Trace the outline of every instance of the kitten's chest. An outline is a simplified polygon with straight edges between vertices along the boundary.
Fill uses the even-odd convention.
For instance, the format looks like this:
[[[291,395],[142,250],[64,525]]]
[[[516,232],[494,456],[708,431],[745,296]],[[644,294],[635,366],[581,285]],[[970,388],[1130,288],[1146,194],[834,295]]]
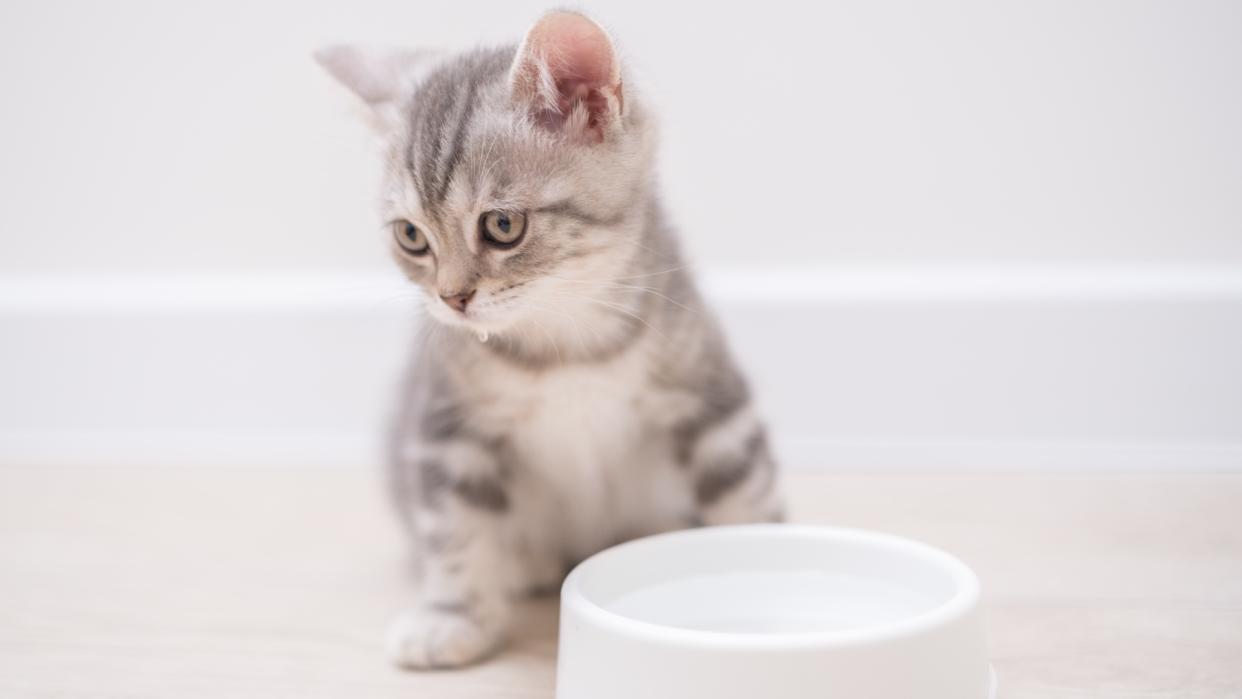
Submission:
[[[609,363],[572,366],[537,373],[501,368],[477,379],[476,385],[488,385],[489,400],[476,403],[491,432],[503,436],[512,457],[513,519],[517,534],[531,549],[547,551],[556,571],[565,560],[576,560],[622,540],[685,526],[693,510],[693,493],[673,454],[670,428],[679,405],[677,397],[652,385],[650,368],[641,353],[632,353]]]
[[[508,421],[513,427],[509,438],[535,469],[542,463],[561,471],[568,469],[600,469],[638,449],[644,436],[650,438],[658,401],[648,388],[641,370],[632,361],[599,366],[573,367],[546,372],[538,376],[512,380],[504,398],[511,412]]]
[[[530,503],[536,518],[552,517],[578,555],[585,555],[624,536],[668,529],[688,507],[682,474],[675,465],[667,432],[668,397],[651,386],[648,369],[635,358],[605,364],[558,369],[535,377],[510,378],[503,401],[509,408],[507,437],[519,460],[521,480],[526,480],[536,501]]]
[[[523,472],[563,498],[586,502],[600,508],[631,508],[630,500],[648,498],[672,469],[672,453],[668,446],[667,425],[668,397],[652,387],[648,368],[637,353],[609,363],[574,366],[547,371],[537,375],[508,375],[497,387],[496,416],[518,458]]]

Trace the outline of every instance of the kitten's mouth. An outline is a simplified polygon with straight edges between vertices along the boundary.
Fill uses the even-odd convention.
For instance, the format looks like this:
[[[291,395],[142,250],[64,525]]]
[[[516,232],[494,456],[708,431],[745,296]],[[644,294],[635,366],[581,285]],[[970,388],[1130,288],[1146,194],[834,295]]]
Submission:
[[[504,323],[500,322],[503,314],[495,312],[494,302],[486,300],[463,304],[461,308],[442,299],[435,299],[430,306],[431,314],[436,321],[448,326],[462,329],[473,334],[483,341],[502,330]]]

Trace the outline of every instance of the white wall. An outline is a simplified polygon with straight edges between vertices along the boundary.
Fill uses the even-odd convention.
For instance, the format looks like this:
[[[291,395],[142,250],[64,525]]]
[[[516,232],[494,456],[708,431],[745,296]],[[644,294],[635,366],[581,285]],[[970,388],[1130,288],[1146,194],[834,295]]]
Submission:
[[[630,61],[635,84],[662,111],[666,185],[697,260],[707,263],[922,260],[1242,260],[1242,5],[1232,0],[981,2],[848,1],[713,4],[603,0],[584,4],[612,27]],[[311,49],[334,40],[457,47],[516,39],[547,1],[168,2],[8,1],[0,9],[0,272],[12,274],[264,269],[359,269],[383,267],[371,208],[374,165],[366,133],[350,121],[348,99],[308,58]]]
[[[875,272],[836,271],[832,278],[783,272],[775,284],[744,274],[708,274],[703,277],[758,394],[784,464],[790,469],[977,470],[1053,469],[1061,471],[1242,470],[1242,277],[1173,277],[1156,287],[1147,276],[1100,275],[1091,269],[1054,278],[1044,273],[986,275],[902,271],[895,281]],[[367,278],[335,281],[291,277],[205,280],[118,280],[91,284],[88,303],[77,288],[66,294],[37,281],[0,286],[0,464],[234,465],[359,465],[378,461],[379,434],[398,384],[392,380],[414,338],[411,307]]]
[[[793,467],[876,468],[1242,469],[1242,72],[1242,2],[1045,0],[1022,3],[855,0],[820,4],[785,1],[746,5],[601,1],[584,5],[613,29],[630,63],[631,85],[660,107],[664,134],[662,178],[674,211]],[[36,2],[0,4],[0,463],[359,463],[374,459],[374,440],[411,332],[410,308],[396,298],[372,205],[377,164],[369,134],[355,121],[349,97],[309,60],[312,49],[336,41],[451,47],[515,40],[545,6],[544,2]]]

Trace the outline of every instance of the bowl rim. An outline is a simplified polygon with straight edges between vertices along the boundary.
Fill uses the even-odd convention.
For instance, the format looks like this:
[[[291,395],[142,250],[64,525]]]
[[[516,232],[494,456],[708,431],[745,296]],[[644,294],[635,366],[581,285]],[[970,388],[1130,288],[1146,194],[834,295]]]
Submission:
[[[981,594],[978,576],[958,558],[940,549],[906,537],[862,529],[792,524],[745,524],[713,526],[658,534],[626,542],[594,554],[575,566],[563,583],[561,591],[562,624],[575,613],[614,634],[653,643],[675,646],[724,649],[773,650],[867,645],[911,637],[949,624],[969,614],[978,607]],[[950,599],[924,612],[896,621],[853,629],[766,633],[712,631],[671,626],[636,619],[608,609],[589,599],[582,589],[582,578],[604,558],[670,538],[774,537],[860,542],[906,553],[940,567],[953,578],[956,590]]]

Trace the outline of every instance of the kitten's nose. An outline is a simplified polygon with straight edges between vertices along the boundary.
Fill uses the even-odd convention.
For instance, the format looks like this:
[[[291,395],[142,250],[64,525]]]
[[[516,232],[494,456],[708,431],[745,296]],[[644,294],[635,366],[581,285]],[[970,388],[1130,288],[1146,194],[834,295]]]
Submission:
[[[475,290],[473,289],[467,292],[446,295],[440,293],[440,297],[445,303],[459,312],[464,313],[468,304],[475,294]]]

